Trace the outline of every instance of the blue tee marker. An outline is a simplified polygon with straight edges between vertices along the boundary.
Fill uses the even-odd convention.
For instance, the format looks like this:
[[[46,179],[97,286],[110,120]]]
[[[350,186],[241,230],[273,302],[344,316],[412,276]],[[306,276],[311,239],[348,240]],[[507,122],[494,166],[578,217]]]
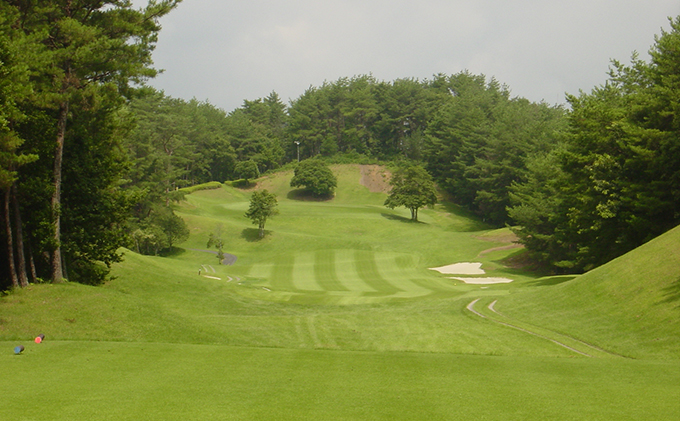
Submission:
[[[24,346],[22,345],[18,345],[20,346],[16,346],[14,349],[15,354],[21,354],[24,350]]]

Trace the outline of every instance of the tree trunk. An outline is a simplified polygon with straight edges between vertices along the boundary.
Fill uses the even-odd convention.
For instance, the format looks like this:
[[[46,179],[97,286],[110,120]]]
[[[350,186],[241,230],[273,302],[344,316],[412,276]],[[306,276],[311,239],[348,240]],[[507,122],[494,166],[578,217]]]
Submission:
[[[12,187],[11,199],[13,203],[15,224],[17,256],[17,273],[19,282],[21,287],[28,287],[28,278],[26,270],[26,263],[24,250],[23,233],[22,223],[20,211],[16,194],[16,188]]]
[[[35,262],[34,257],[31,246],[29,241],[29,265],[31,273],[31,278],[34,283],[38,280],[36,267],[35,266]]]
[[[54,189],[51,202],[53,222],[54,238],[56,248],[52,254],[52,260],[51,264],[52,274],[52,283],[62,283],[64,278],[63,273],[61,246],[60,217],[61,215],[61,195],[63,150],[65,141],[66,127],[69,105],[67,100],[60,105],[57,136],[57,143],[55,152],[54,169],[53,173]]]
[[[10,190],[9,188],[5,191],[4,204],[4,217],[7,241],[7,252],[9,267],[10,276],[13,288],[19,288],[19,283],[15,267],[14,257],[13,248],[14,250],[14,245],[11,226],[10,207],[9,208],[10,194]]]

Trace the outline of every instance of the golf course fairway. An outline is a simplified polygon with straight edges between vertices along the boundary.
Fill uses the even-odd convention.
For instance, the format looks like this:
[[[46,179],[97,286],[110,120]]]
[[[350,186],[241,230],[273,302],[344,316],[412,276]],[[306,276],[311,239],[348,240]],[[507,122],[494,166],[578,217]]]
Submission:
[[[112,268],[113,279],[98,287],[75,284],[35,284],[0,298],[0,420],[13,420],[664,420],[680,420],[680,286],[678,278],[680,230],[676,229],[583,276],[545,276],[525,269],[510,229],[489,227],[444,199],[432,209],[421,209],[418,222],[410,222],[408,209],[385,209],[386,192],[368,188],[364,176],[389,177],[387,170],[374,166],[369,173],[359,165],[337,165],[338,188],[334,198],[323,201],[301,200],[299,192],[290,188],[291,170],[260,177],[255,188],[240,189],[229,186],[191,193],[175,210],[189,225],[191,236],[168,256],[143,256],[126,249],[124,261]],[[257,230],[244,216],[253,190],[265,188],[277,195],[279,214],[267,221],[265,238],[258,239]],[[220,265],[214,248],[206,247],[210,234],[224,239],[224,252],[232,255],[231,265]],[[458,275],[428,268],[457,267]],[[482,278],[512,281],[489,284]],[[33,341],[39,334],[46,335],[40,344]]]

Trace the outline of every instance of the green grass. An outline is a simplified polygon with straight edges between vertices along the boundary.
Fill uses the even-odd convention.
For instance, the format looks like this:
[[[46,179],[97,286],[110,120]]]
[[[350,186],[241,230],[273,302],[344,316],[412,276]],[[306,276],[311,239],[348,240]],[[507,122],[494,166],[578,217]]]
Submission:
[[[511,241],[508,228],[493,231],[447,202],[421,212],[421,223],[410,223],[408,209],[384,209],[385,193],[372,193],[360,185],[357,165],[333,166],[340,186],[334,199],[322,202],[299,201],[288,186],[292,172],[274,174],[260,180],[260,185],[278,194],[280,214],[267,223],[267,237],[257,241],[257,231],[244,216],[252,190],[229,187],[194,192],[178,210],[190,225],[191,237],[170,257],[141,256],[126,250],[125,262],[114,267],[115,279],[98,288],[75,284],[32,286],[0,299],[0,393],[4,396],[0,419],[444,419],[590,420],[594,419],[680,419],[680,373],[677,257],[670,257],[680,234],[675,232],[584,276],[544,278],[504,266],[504,259],[519,251],[505,248]],[[452,263],[480,261],[488,276],[513,278],[514,283],[484,286],[464,284],[427,269]],[[239,257],[233,266],[218,266],[215,255],[204,251],[210,233],[218,233],[225,241],[225,251]],[[605,348],[588,358],[552,341],[582,349],[577,339]],[[465,309],[475,299],[482,318]],[[40,332],[47,336],[43,345],[31,343]],[[27,347],[23,355],[12,355],[17,344]],[[495,301],[497,314],[486,306]]]
[[[500,299],[497,308],[510,316],[520,317],[526,320],[570,335],[633,358],[657,358],[680,359],[680,250],[680,227],[674,229],[625,255],[583,275],[553,286],[537,288],[529,293],[513,295]]]
[[[22,357],[0,353],[3,379],[0,383],[3,404],[0,408],[0,418],[10,420],[249,420],[256,419],[335,420],[492,419],[515,420],[539,419],[580,420],[671,420],[680,418],[680,406],[671,397],[680,395],[680,368],[653,361],[618,361],[607,359],[516,357],[484,357],[467,355],[390,352],[357,352],[254,348],[181,344],[96,342],[47,342],[28,348]],[[3,349],[12,344],[0,342]]]
[[[451,281],[441,282],[442,276],[426,269],[467,259],[482,260],[491,271],[510,273],[494,260],[509,254],[478,256],[482,251],[509,243],[501,236],[493,236],[496,231],[480,230],[483,226],[462,215],[444,211],[444,205],[421,211],[421,223],[411,223],[407,209],[388,210],[383,205],[385,193],[372,193],[359,184],[359,172],[355,166],[335,166],[340,187],[334,199],[327,201],[297,201],[288,186],[292,172],[269,176],[260,184],[278,195],[280,215],[267,222],[267,238],[255,242],[255,229],[249,227],[243,216],[248,204],[248,193],[227,187],[219,190],[198,192],[190,196],[181,211],[193,227],[191,238],[185,248],[203,248],[210,233],[219,231],[225,239],[227,251],[239,256],[238,264],[231,269],[233,274],[269,290],[272,294],[261,294],[261,299],[300,300],[310,302],[309,292],[326,303],[337,302],[349,303],[353,297],[359,303],[439,295],[456,295],[461,292]],[[177,257],[197,260],[195,254]],[[477,227],[474,236],[467,230]]]

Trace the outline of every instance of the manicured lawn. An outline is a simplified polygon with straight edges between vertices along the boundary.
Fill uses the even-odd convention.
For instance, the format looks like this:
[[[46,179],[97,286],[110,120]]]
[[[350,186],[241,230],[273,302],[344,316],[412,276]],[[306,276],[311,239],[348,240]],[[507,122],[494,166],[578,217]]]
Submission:
[[[421,223],[410,223],[407,209],[388,210],[382,205],[386,194],[370,192],[360,184],[358,166],[336,166],[339,188],[333,201],[300,201],[288,185],[292,172],[269,176],[259,183],[279,196],[280,214],[267,223],[267,237],[257,240],[257,231],[244,216],[251,192],[228,187],[194,192],[177,209],[189,225],[192,236],[169,257],[141,256],[127,250],[124,262],[113,267],[114,279],[99,288],[75,284],[35,285],[0,298],[0,420],[89,420],[344,419],[663,420],[680,419],[680,351],[677,274],[679,260],[673,252],[680,231],[582,277],[544,277],[507,266],[505,258],[516,253],[509,229],[491,229],[446,202],[420,212]],[[510,284],[468,285],[427,268],[463,262],[480,262],[487,276],[513,278]],[[225,251],[238,257],[232,266],[219,265],[215,254],[204,251],[210,232],[225,239]],[[602,347],[589,358],[556,342],[583,350],[577,339]],[[19,343],[27,348],[21,356],[12,353]],[[40,333],[47,335],[44,344],[31,342]],[[479,298],[475,315],[467,308]]]
[[[409,420],[492,419],[515,420],[671,420],[680,418],[680,365],[650,361],[623,361],[607,359],[515,357],[488,357],[468,355],[389,352],[354,352],[251,348],[208,345],[104,342],[47,342],[27,347],[23,355],[0,354],[3,377],[0,388],[4,403],[0,408],[0,420],[137,420],[141,419],[186,420],[276,419],[285,420]],[[3,350],[12,344],[0,341]]]
[[[426,268],[468,260],[483,261],[490,276],[507,276],[510,272],[496,261],[512,252],[506,251],[479,255],[486,250],[510,244],[506,232],[494,236],[495,231],[472,221],[465,215],[447,212],[444,205],[422,210],[420,223],[409,222],[409,211],[405,209],[389,210],[383,206],[386,194],[372,193],[360,185],[357,166],[336,166],[339,188],[334,199],[320,202],[296,200],[288,184],[292,173],[284,173],[264,179],[260,184],[278,195],[280,214],[267,222],[268,236],[262,240],[255,240],[254,230],[243,216],[248,204],[248,192],[230,188],[197,192],[187,198],[188,202],[180,210],[193,228],[191,239],[183,246],[188,249],[204,249],[210,233],[220,233],[225,240],[225,251],[239,256],[234,267],[220,269],[261,288],[261,299],[302,300],[308,303],[308,292],[323,297],[324,302],[360,303],[440,295],[455,295],[463,291],[456,283]],[[211,255],[191,252],[176,257],[197,262],[210,261]],[[512,273],[517,281],[529,279],[525,274]]]
[[[680,242],[680,228],[676,228],[621,257],[611,262],[574,279],[554,285],[537,288],[524,294],[516,294],[499,299],[498,308],[512,317],[516,317],[596,343],[600,346],[634,358],[651,358],[680,359],[680,278],[678,270],[680,266],[680,252],[677,246]]]

